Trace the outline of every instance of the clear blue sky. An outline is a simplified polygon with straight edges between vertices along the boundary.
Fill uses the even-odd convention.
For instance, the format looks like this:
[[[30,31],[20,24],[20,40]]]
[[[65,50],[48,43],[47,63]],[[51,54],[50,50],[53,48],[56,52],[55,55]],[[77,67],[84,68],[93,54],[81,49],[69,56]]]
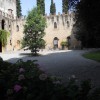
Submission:
[[[33,8],[34,7],[36,7],[36,0],[21,0],[22,13],[23,15],[27,15],[27,12]],[[56,13],[60,12],[61,14],[62,12],[62,0],[54,0],[54,1],[56,5]],[[45,0],[45,11],[48,15],[50,12],[50,8],[51,0]]]

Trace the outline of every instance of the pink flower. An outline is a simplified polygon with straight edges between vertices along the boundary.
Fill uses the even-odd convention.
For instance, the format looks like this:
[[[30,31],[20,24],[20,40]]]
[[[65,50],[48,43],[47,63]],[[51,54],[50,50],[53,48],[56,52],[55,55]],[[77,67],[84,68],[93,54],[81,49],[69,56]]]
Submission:
[[[19,75],[18,80],[21,81],[19,80],[24,80],[25,79],[24,75],[20,74],[22,75]]]
[[[16,84],[14,87],[14,91],[17,92],[21,90],[23,88],[21,86]]]
[[[20,68],[19,71],[20,73],[25,72],[25,69],[24,68]]]
[[[47,78],[47,74],[41,74],[39,77],[40,80],[46,80]]]

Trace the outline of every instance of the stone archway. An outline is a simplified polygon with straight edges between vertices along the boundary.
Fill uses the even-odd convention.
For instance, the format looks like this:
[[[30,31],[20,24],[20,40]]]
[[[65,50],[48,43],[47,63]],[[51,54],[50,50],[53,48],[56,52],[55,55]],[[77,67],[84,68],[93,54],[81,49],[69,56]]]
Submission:
[[[54,49],[57,49],[58,47],[58,40],[59,40],[56,36],[53,41]]]

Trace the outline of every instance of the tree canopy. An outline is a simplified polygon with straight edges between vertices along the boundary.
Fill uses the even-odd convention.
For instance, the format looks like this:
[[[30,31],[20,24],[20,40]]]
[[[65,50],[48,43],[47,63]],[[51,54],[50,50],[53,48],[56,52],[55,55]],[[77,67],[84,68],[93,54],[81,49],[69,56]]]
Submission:
[[[20,0],[16,0],[16,5],[17,15],[18,19],[21,15],[22,17],[22,13],[21,10],[22,12],[21,8],[21,4]]]
[[[81,0],[77,5],[76,10],[75,14],[76,12],[75,19],[76,17],[76,22],[74,26],[74,29],[77,31],[73,32],[76,34],[76,38],[81,41],[83,46],[86,47],[100,47],[100,13],[99,15],[100,11],[99,6],[100,5],[100,1],[98,0],[99,1],[91,0],[92,1],[88,0]]]
[[[40,7],[42,14],[45,15],[45,0],[37,0],[37,6]]]
[[[68,0],[62,0],[62,12],[63,12],[67,14],[68,10]]]
[[[28,16],[26,20],[26,23],[24,27],[24,33],[25,35],[23,39],[24,43],[24,46],[31,50],[31,52],[32,52],[36,55],[39,48],[41,48],[45,45],[45,41],[43,39],[44,34],[45,36],[44,28],[45,30],[46,23],[45,19],[41,13],[41,10],[39,8],[36,8],[32,9],[30,12],[29,10]]]
[[[50,11],[50,12],[53,16],[56,12],[56,7],[54,2],[52,1],[54,0],[51,0]]]

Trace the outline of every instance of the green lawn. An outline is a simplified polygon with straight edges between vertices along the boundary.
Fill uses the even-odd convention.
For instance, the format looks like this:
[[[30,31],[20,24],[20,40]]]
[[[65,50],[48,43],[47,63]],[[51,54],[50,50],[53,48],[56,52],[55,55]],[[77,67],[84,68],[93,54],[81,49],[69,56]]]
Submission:
[[[84,54],[83,53],[83,57],[94,60],[100,62],[100,51],[95,51],[97,52],[92,52]]]

